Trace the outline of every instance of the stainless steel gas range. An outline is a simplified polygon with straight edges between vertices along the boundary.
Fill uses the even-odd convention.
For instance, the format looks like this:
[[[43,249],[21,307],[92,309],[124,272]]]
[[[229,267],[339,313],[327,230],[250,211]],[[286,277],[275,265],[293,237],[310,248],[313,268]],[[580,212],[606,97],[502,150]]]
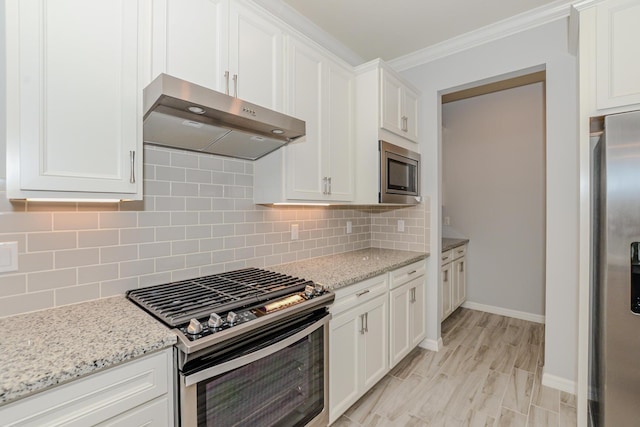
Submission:
[[[328,308],[335,295],[314,282],[256,268],[235,271],[128,291],[127,298],[173,329],[179,336],[175,351],[178,396],[177,421],[181,426],[326,426],[328,422]]]

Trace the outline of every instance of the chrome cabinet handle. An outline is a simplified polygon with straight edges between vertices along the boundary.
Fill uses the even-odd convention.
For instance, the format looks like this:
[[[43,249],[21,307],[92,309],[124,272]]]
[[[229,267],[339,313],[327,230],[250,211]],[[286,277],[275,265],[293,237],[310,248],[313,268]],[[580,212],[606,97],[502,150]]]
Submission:
[[[361,314],[363,315],[360,315],[361,322],[361,326],[360,333],[363,334],[365,333],[365,314]]]
[[[414,303],[416,300],[416,289],[415,287],[410,289],[411,293],[409,294],[411,295],[410,302]]]
[[[407,273],[409,275],[415,274],[417,271],[417,270],[413,270]]]
[[[442,259],[442,261],[444,261],[448,259],[448,257],[447,256],[443,256]]]
[[[443,281],[446,282],[448,281],[448,270],[445,270],[444,272],[444,276]]]
[[[130,182],[131,184],[135,184],[136,180],[135,175],[135,151],[130,151],[130,166],[131,170],[130,175]]]
[[[238,98],[238,75],[236,74],[233,75],[234,91],[234,97]]]
[[[322,193],[326,195],[327,193],[327,177],[323,177],[322,182]]]
[[[459,272],[463,272],[464,270],[464,262],[461,262],[459,265]]]
[[[370,290],[368,289],[365,290],[355,294],[357,295],[355,296],[359,297],[365,294],[370,292]]]
[[[331,192],[331,177],[328,177],[328,194],[331,194],[332,190]]]
[[[402,131],[407,132],[408,130],[408,117],[406,116],[402,116]]]
[[[368,332],[368,312],[364,314],[365,325],[364,328],[365,332]]]
[[[229,76],[230,74],[228,70],[224,72],[225,82],[225,94],[228,95],[229,95]]]

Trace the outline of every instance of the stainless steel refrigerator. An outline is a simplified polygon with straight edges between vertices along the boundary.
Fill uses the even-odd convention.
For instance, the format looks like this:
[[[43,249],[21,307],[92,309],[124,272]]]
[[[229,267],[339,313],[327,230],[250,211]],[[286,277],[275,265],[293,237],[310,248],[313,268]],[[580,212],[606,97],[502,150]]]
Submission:
[[[589,407],[590,413],[590,425],[612,427],[640,426],[640,206],[640,111],[605,116],[604,121],[604,131],[593,148],[592,179],[593,196],[592,201],[592,254]]]

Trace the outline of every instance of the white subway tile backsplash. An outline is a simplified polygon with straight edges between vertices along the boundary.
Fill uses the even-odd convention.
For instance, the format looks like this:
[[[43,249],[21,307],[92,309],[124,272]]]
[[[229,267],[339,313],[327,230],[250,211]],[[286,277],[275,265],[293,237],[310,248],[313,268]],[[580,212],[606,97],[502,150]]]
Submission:
[[[126,291],[130,289],[134,289],[138,287],[138,277],[133,277],[131,278],[119,279],[115,280],[107,281],[100,283],[100,297],[104,298],[117,295],[123,295]]]
[[[120,262],[120,272],[119,276],[122,278],[145,275],[146,274],[150,274],[155,272],[155,261],[152,259],[146,259],[144,260],[140,260],[125,262]]]
[[[72,286],[77,283],[77,270],[74,268],[70,268],[66,269],[63,269],[31,273],[27,277],[27,289],[29,293],[53,289],[60,287]]]
[[[133,260],[138,259],[138,245],[125,245],[127,246],[107,247],[100,248],[100,263],[104,264],[109,263]]]
[[[146,243],[155,241],[155,230],[152,226],[147,228],[142,228],[124,229],[120,230],[120,240],[121,244]]]
[[[82,248],[93,247],[98,247],[118,245],[119,243],[119,231],[114,229],[107,230],[101,230],[79,231],[78,234],[78,247]]]
[[[90,265],[94,265],[99,263],[100,256],[98,248],[90,248],[86,249],[79,249],[56,251],[54,254],[54,264],[56,269],[57,269]]]
[[[156,243],[143,244],[139,245],[139,258],[141,259],[156,258],[171,255],[171,242],[158,242]]]
[[[27,237],[27,247],[29,252],[48,251],[52,250],[77,248],[77,235],[75,231],[71,231],[69,232],[56,232],[34,233],[30,233]]]
[[[54,306],[54,291],[46,291],[44,292],[33,292],[1,298],[0,299],[0,316],[5,317],[32,311],[40,310]]]
[[[76,286],[55,289],[54,293],[55,297],[55,305],[65,305],[88,301],[100,298],[100,285],[96,283],[91,284]]]
[[[27,253],[18,255],[19,272],[24,273],[32,272],[37,271],[49,270],[53,269],[53,252],[42,252],[38,253]]]
[[[407,208],[353,206],[335,207],[272,207],[252,204],[254,163],[145,145],[144,184],[145,200],[112,204],[11,204],[0,216],[0,241],[18,241],[20,256],[20,272],[0,277],[0,308],[16,303],[8,313],[0,310],[0,316],[124,293],[128,289],[157,284],[249,266],[261,267],[368,247],[400,247],[418,251],[428,250],[429,231],[423,224],[429,224],[428,203]],[[291,224],[299,224],[299,241],[290,241]],[[398,233],[394,227],[401,217],[405,222],[405,233]],[[346,236],[346,221],[351,221],[353,232]]]
[[[99,228],[103,229],[112,228],[122,229],[123,228],[130,228],[137,227],[137,212],[107,212],[105,213],[100,213],[99,220]],[[98,228],[97,226],[92,228]]]
[[[0,233],[34,232],[39,231],[52,231],[52,213],[35,213],[27,212],[25,213],[5,213],[0,216]]]
[[[114,263],[110,264],[95,265],[84,267],[78,267],[78,284],[83,284],[99,282],[117,279],[119,276],[119,263]]]
[[[19,294],[26,293],[26,274],[18,274],[16,275],[0,275],[0,297],[5,297]]]

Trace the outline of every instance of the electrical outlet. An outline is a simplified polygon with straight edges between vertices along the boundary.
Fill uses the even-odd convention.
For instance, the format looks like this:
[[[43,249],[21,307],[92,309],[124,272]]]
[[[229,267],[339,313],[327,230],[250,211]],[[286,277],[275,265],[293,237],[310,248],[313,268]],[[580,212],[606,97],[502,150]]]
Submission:
[[[351,221],[347,221],[346,224],[346,232],[347,234],[351,234],[352,232],[352,223]]]
[[[297,224],[292,224],[291,227],[291,240],[298,240],[299,238],[299,225]]]
[[[450,226],[451,220],[450,222],[450,217],[448,216],[444,216],[443,221],[443,225]]]
[[[0,244],[0,272],[9,272],[18,270],[18,242],[4,242]]]
[[[405,224],[404,220],[398,220],[397,225],[397,231],[400,232],[404,232],[405,230]]]

